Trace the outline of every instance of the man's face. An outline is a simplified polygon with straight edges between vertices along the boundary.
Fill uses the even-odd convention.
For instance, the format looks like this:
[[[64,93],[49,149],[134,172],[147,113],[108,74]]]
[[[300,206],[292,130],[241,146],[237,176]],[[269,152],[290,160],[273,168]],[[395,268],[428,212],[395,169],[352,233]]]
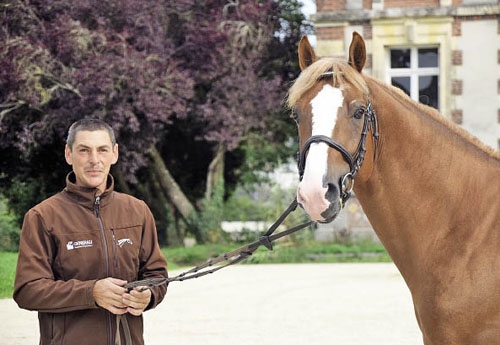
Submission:
[[[72,151],[66,144],[65,151],[65,156],[67,163],[71,165],[76,176],[76,184],[82,186],[87,187],[98,188],[102,193],[106,188],[107,177],[111,166],[117,162],[118,156],[118,144],[113,145],[111,139],[107,131],[103,130],[95,131],[78,131],[75,136]]]

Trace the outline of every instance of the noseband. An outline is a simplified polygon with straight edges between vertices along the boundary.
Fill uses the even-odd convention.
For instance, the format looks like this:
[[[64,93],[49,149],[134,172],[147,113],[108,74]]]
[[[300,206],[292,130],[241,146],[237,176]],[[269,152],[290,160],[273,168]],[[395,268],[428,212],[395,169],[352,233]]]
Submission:
[[[302,180],[304,173],[306,161],[306,155],[312,143],[325,143],[330,147],[341,153],[344,159],[348,164],[351,170],[339,179],[339,185],[341,208],[344,206],[346,201],[350,198],[354,184],[354,180],[364,160],[366,151],[366,141],[368,132],[371,128],[375,144],[375,148],[379,137],[377,121],[375,110],[373,108],[370,101],[368,101],[364,113],[364,122],[359,143],[356,150],[352,156],[347,149],[339,143],[327,136],[321,135],[315,135],[310,137],[304,144],[298,156],[298,167],[300,180]]]

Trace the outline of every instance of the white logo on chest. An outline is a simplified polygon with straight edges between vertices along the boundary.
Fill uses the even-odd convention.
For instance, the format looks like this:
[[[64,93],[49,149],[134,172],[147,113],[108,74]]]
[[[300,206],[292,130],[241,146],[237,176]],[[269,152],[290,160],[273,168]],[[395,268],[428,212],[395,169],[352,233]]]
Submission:
[[[92,247],[93,245],[93,241],[91,240],[81,240],[79,241],[68,241],[68,243],[66,245],[67,250],[71,250],[88,247]]]
[[[128,238],[123,238],[125,239],[119,239],[118,241],[118,245],[120,248],[124,246],[126,244],[133,245],[133,244],[132,240]]]

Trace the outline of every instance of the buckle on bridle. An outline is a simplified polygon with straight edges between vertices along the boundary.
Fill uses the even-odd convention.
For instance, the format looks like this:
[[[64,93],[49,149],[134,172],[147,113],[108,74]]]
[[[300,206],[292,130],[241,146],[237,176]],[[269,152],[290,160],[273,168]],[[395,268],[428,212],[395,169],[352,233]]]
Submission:
[[[354,185],[354,178],[353,174],[350,172],[342,176],[340,183],[341,191],[341,198],[344,202],[348,200],[351,196]]]

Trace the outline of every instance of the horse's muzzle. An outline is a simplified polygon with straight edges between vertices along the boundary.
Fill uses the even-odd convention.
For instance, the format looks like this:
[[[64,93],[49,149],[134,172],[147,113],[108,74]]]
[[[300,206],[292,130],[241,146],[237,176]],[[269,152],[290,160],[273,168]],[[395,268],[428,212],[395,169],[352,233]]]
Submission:
[[[306,186],[301,182],[298,187],[297,196],[297,200],[299,204],[306,212],[311,219],[311,220],[324,223],[328,223],[332,221],[336,218],[342,207],[339,190],[337,184],[328,184],[326,188],[322,187],[314,187]]]

